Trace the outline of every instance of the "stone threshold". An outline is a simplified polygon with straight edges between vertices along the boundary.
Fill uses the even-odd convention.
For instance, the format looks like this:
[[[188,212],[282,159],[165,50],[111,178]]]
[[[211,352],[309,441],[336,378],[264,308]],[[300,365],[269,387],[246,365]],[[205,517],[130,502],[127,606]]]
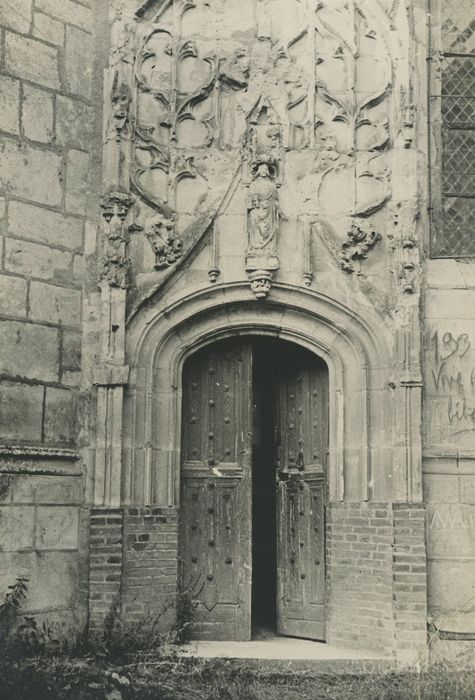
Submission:
[[[193,641],[181,646],[178,655],[183,658],[208,660],[217,659],[226,659],[234,663],[245,662],[246,668],[255,667],[268,672],[304,671],[325,673],[337,671],[341,673],[378,673],[387,672],[395,669],[394,659],[370,652],[331,646],[324,643],[308,640],[276,636],[269,638],[244,642],[226,641]]]

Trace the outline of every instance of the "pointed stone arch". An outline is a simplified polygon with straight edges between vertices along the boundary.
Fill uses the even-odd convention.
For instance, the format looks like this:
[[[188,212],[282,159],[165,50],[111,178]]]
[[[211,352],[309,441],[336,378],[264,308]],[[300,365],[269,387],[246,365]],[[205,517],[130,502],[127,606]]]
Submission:
[[[406,499],[407,484],[398,482],[404,477],[393,472],[395,442],[392,391],[388,386],[390,355],[383,328],[375,329],[349,309],[323,295],[278,284],[271,300],[261,303],[251,299],[248,287],[243,283],[190,294],[160,310],[149,306],[133,318],[128,330],[127,354],[131,367],[131,379],[126,395],[122,487],[123,504],[178,506],[180,453],[181,371],[185,359],[199,348],[221,338],[242,334],[268,335],[290,341],[310,349],[327,362],[330,378],[330,447],[329,484],[331,501],[399,500]]]

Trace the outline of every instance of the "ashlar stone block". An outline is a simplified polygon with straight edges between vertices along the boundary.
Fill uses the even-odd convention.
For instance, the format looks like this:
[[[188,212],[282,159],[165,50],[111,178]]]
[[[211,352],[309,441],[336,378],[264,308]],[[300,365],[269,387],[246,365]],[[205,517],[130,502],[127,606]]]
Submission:
[[[35,12],[33,20],[33,35],[42,40],[60,46],[64,45],[65,28],[62,22],[60,22],[41,12]]]
[[[62,198],[61,175],[61,156],[57,154],[38,149],[26,144],[22,144],[8,139],[1,139],[0,144],[0,188],[12,195],[16,195],[35,202],[52,206],[60,205]]]
[[[93,119],[92,111],[90,107],[72,98],[64,96],[58,96],[57,101],[56,124],[56,135],[58,143],[75,147],[87,150],[90,146],[91,131]]]
[[[26,316],[26,307],[27,285],[26,280],[20,277],[0,274],[0,314],[24,317]]]
[[[41,551],[34,553],[8,552],[0,553],[0,590],[4,591],[18,575],[28,577],[28,593],[22,609],[26,612],[46,610],[57,610],[71,607],[76,604],[78,592],[78,562],[77,553],[72,551],[56,552]]]
[[[62,368],[70,370],[81,370],[81,335],[75,332],[65,331],[63,335],[62,360]]]
[[[9,29],[22,33],[28,32],[30,27],[32,10],[32,0],[3,0],[0,4],[0,25]]]
[[[77,477],[72,477],[27,475],[23,476],[17,475],[11,485],[12,502],[17,503],[30,503],[50,505],[79,505],[81,501],[82,487],[81,478]]]
[[[72,257],[70,253],[50,248],[46,246],[15,239],[6,239],[5,246],[5,269],[9,271],[23,274],[29,276],[44,279],[69,280]]]
[[[66,200],[66,209],[71,212],[79,214],[85,214],[89,189],[88,172],[89,174],[89,158],[88,154],[74,150],[68,151],[67,160],[66,193],[65,202]]]
[[[20,82],[8,77],[0,76],[0,129],[13,134],[19,134],[20,130],[19,126]]]
[[[54,113],[53,96],[43,90],[25,84],[23,90],[22,121],[23,129],[26,137],[32,140],[47,143],[52,142],[54,130],[53,125]]]
[[[31,506],[20,506],[9,505],[0,507],[0,551],[5,552],[18,552],[33,549],[34,543],[34,517],[35,509]]]
[[[25,441],[32,442],[40,442],[42,430],[42,414],[44,387],[4,381],[0,383],[0,438],[12,443]]]
[[[68,91],[81,95],[86,98],[90,97],[91,91],[91,71],[85,68],[84,57],[91,55],[91,38],[89,34],[74,27],[66,26],[66,33],[65,60],[65,85]]]
[[[75,436],[75,428],[76,410],[75,394],[69,389],[46,387],[46,395],[44,421],[44,438],[47,443],[52,444],[71,444]]]
[[[78,508],[73,506],[40,506],[37,510],[36,533],[36,550],[66,550],[77,549],[78,543],[78,536],[79,514]]]
[[[57,18],[64,22],[78,26],[85,30],[91,30],[92,20],[92,12],[87,8],[71,0],[61,0],[61,3],[56,0],[36,0],[35,5],[36,9],[41,10],[52,16]]]
[[[9,205],[8,220],[8,233],[15,237],[28,239],[54,246],[62,247],[72,250],[81,249],[83,241],[83,223],[80,219],[21,202],[11,201]]]
[[[30,314],[32,320],[74,327],[79,326],[81,317],[81,294],[80,290],[72,289],[44,283],[32,281],[30,288]]]
[[[0,322],[0,374],[7,374],[11,376],[17,376],[44,381],[58,381],[58,349],[59,345],[57,329],[34,324],[5,320]]]
[[[5,40],[5,67],[12,74],[27,80],[55,89],[60,88],[57,49],[39,41],[7,32]]]

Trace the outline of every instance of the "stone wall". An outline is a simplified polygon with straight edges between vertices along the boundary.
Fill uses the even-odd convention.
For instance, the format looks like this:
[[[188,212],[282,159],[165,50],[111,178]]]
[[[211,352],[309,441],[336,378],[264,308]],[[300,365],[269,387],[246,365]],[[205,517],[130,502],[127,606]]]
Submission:
[[[77,427],[76,413],[77,387],[80,381],[81,330],[81,298],[90,141],[92,120],[91,95],[91,46],[92,10],[83,3],[22,0],[2,3],[0,18],[5,44],[5,52],[2,66],[0,124],[1,133],[0,178],[2,250],[0,282],[0,333],[2,340],[1,367],[0,439],[39,444],[74,444]]]
[[[40,619],[44,616],[65,626],[63,630],[71,624],[81,625],[85,615],[87,599],[87,584],[86,575],[88,542],[87,515],[82,508],[81,474],[37,476],[2,472],[0,476],[0,591],[4,593],[18,575],[28,578],[28,597],[24,604],[24,610],[37,615]]]
[[[425,348],[424,497],[427,503],[428,575],[429,613],[435,630],[440,630],[443,637],[475,638],[475,387],[474,380],[475,358],[475,327],[473,316],[475,297],[475,270],[472,261],[434,260],[427,265],[427,287],[425,295]]]
[[[3,0],[0,9],[1,56],[0,65],[0,477],[3,488],[0,512],[0,595],[18,574],[30,577],[27,608],[52,613],[84,610],[83,569],[83,494],[82,471],[77,450],[80,425],[81,345],[85,231],[88,225],[87,203],[93,184],[89,159],[93,146],[93,43],[94,13],[91,0]]]

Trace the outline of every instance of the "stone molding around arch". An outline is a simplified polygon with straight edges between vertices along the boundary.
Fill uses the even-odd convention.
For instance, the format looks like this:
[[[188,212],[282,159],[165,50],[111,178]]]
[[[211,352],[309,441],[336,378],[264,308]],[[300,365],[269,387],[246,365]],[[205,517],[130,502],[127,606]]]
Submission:
[[[420,500],[420,463],[415,458],[409,471],[407,461],[400,467],[404,435],[399,435],[395,413],[408,410],[407,388],[390,384],[391,353],[385,341],[384,326],[377,329],[340,304],[320,294],[278,284],[271,300],[260,304],[251,298],[248,286],[242,283],[194,293],[160,309],[150,303],[132,319],[127,331],[126,356],[130,366],[130,380],[125,392],[124,433],[122,446],[121,505],[138,505],[174,506],[178,505],[179,483],[181,403],[181,376],[184,360],[199,348],[218,339],[235,335],[267,335],[287,340],[306,347],[325,360],[329,368],[330,386],[330,434],[329,493],[330,501],[398,501]]]

